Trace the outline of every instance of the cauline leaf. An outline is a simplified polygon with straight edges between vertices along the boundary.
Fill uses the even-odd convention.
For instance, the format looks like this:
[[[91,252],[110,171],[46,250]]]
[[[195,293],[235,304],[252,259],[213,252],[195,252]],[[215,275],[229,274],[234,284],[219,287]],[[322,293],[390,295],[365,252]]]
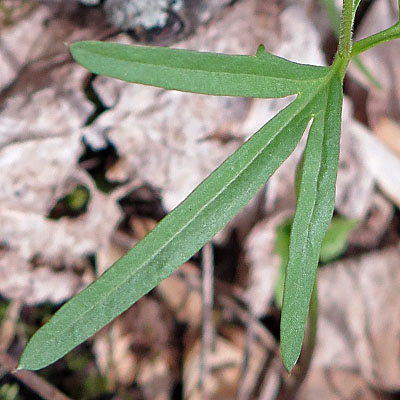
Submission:
[[[304,329],[321,242],[332,214],[337,161],[337,146],[340,134],[341,80],[335,62],[330,68],[298,64],[272,55],[261,46],[255,56],[237,56],[152,47],[137,47],[111,43],[91,42],[77,42],[70,47],[75,60],[95,73],[128,81],[170,89],[206,94],[273,98],[297,94],[297,98],[258,131],[204,181],[175,209],[167,216],[141,241],[92,284],[68,302],[31,338],[20,359],[19,369],[40,369],[56,361],[110,322],[183,264],[220,230],[256,193],[295,148],[312,119],[312,124],[303,171],[298,208],[294,221],[282,313],[282,355],[287,369],[291,370],[301,350]]]

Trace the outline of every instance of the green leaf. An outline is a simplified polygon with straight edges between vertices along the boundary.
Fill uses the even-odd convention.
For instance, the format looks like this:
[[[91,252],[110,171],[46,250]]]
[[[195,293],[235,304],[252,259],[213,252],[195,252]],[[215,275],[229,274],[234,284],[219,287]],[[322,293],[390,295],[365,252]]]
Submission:
[[[320,255],[320,262],[327,263],[332,261],[338,257],[343,254],[347,247],[348,238],[352,230],[359,224],[358,220],[344,218],[344,217],[335,216],[332,220],[327,232],[322,243]]]
[[[75,57],[94,72],[167,88],[214,94],[264,96],[272,97],[298,93],[297,99],[280,112],[243,145],[203,182],[147,236],[91,285],[64,305],[49,322],[36,332],[29,342],[20,360],[19,369],[40,369],[57,360],[96,332],[152,289],[195,253],[243,207],[294,149],[308,124],[313,119],[307,153],[302,174],[298,212],[295,217],[294,228],[300,239],[291,238],[289,263],[285,293],[295,284],[308,288],[310,279],[307,275],[304,282],[299,282],[296,261],[301,260],[310,264],[312,273],[315,255],[318,257],[326,220],[331,217],[337,162],[336,158],[340,123],[341,82],[338,77],[344,63],[339,57],[332,67],[314,67],[292,63],[269,54],[262,48],[252,57],[189,52],[180,50],[148,48],[131,48],[125,46],[85,42],[72,45],[72,51]],[[298,343],[299,338],[294,336],[300,334],[300,349],[304,324],[299,318],[294,328],[284,325],[284,345],[282,349],[284,358],[289,361],[292,343]],[[285,295],[283,320],[292,318],[293,308],[290,298]],[[310,292],[302,293],[309,298],[299,303],[299,316],[307,315]],[[317,160],[317,178],[309,163]],[[305,231],[299,228],[302,221],[307,223]],[[308,239],[312,240],[315,246],[310,250]],[[309,233],[304,243],[304,231]],[[312,209],[308,200],[314,200]]]
[[[242,208],[268,179],[277,168],[293,152],[309,122],[316,104],[313,100],[319,90],[310,84],[308,91],[303,92],[301,96],[280,112],[243,145],[191,193],[187,199],[159,223],[156,228],[91,285],[63,306],[30,340],[20,360],[19,369],[40,369],[57,360],[96,332],[152,289],[194,254]],[[326,74],[331,70],[327,67]]]
[[[326,68],[295,63],[268,53],[262,45],[254,56],[233,55],[199,52],[177,49],[154,47],[130,46],[121,44],[90,41],[73,43],[70,47],[71,53],[76,61],[95,73],[131,82],[155,86],[164,88],[205,94],[235,96],[270,98],[282,97],[298,93],[304,90],[308,90],[308,86],[325,77],[326,73]]]
[[[340,79],[335,74],[329,82],[328,90],[321,92],[318,97],[318,104],[310,131],[304,156],[299,197],[291,232],[289,254],[289,260],[286,272],[281,323],[281,347],[283,362],[289,373],[299,357],[303,341],[305,325],[322,242],[332,217],[334,206],[336,174],[338,166],[340,135],[342,99],[342,91]]]

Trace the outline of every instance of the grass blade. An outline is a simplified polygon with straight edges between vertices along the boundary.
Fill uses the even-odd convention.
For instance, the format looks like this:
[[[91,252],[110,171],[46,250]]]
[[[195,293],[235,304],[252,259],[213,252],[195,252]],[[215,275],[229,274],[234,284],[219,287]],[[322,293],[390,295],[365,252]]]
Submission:
[[[291,233],[289,256],[284,291],[281,324],[281,344],[282,358],[285,366],[290,373],[300,354],[304,336],[304,330],[322,242],[332,217],[334,206],[336,176],[338,167],[342,98],[342,91],[340,79],[335,76],[331,80],[327,91],[322,92],[319,96],[318,111],[314,117],[305,152],[298,202]]]
[[[324,78],[329,68],[298,64],[273,55],[260,46],[255,56],[232,55],[200,52],[176,49],[144,46],[131,46],[114,43],[91,41],[76,42],[70,46],[71,54],[77,62],[95,73],[131,82],[155,86],[164,88],[204,94],[251,97],[271,98],[282,97],[298,93],[303,90],[307,90],[309,85],[320,78]]]
[[[299,141],[311,117],[311,101],[316,93],[312,91],[298,98],[278,114],[241,147],[191,193],[188,198],[159,223],[156,228],[91,285],[64,305],[30,340],[20,360],[19,369],[40,369],[57,360],[88,338],[128,308],[137,300],[152,289],[195,253],[241,209],[267,180],[277,168],[291,153]]]

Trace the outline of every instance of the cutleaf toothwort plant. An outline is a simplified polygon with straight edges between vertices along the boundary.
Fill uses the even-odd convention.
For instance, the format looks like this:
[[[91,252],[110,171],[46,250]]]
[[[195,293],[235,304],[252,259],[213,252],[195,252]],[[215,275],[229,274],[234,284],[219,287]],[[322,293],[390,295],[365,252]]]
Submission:
[[[393,27],[352,44],[352,27],[356,10],[361,0],[344,0],[341,21],[341,31],[338,50],[332,66],[324,67],[298,64],[272,55],[260,46],[255,56],[227,55],[154,47],[140,47],[90,41],[73,43],[70,49],[75,60],[93,72],[131,82],[155,86],[167,89],[214,95],[274,98],[296,95],[295,99],[257,132],[192,192],[180,205],[169,214],[140,242],[120,259],[96,281],[68,302],[32,337],[20,359],[19,369],[40,369],[59,359],[123,312],[186,261],[208,241],[245,205],[296,147],[309,124],[310,128],[301,164],[296,211],[291,230],[289,253],[284,289],[281,323],[281,349],[283,362],[290,372],[299,357],[303,342],[305,325],[314,284],[321,244],[333,214],[341,128],[342,84],[348,64],[352,57],[376,45],[400,37],[400,19]]]

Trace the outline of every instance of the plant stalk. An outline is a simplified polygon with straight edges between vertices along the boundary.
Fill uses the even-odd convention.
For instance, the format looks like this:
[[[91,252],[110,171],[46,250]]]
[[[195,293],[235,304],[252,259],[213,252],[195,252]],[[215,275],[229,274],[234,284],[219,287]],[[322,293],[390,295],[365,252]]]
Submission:
[[[351,54],[352,42],[352,36],[353,14],[353,0],[343,0],[343,5],[341,23],[339,43],[338,52],[341,58],[346,60],[350,59]]]
[[[370,36],[354,43],[353,48],[351,52],[351,58],[371,48],[383,43],[396,39],[400,39],[400,19],[396,24],[389,28],[376,34]]]

